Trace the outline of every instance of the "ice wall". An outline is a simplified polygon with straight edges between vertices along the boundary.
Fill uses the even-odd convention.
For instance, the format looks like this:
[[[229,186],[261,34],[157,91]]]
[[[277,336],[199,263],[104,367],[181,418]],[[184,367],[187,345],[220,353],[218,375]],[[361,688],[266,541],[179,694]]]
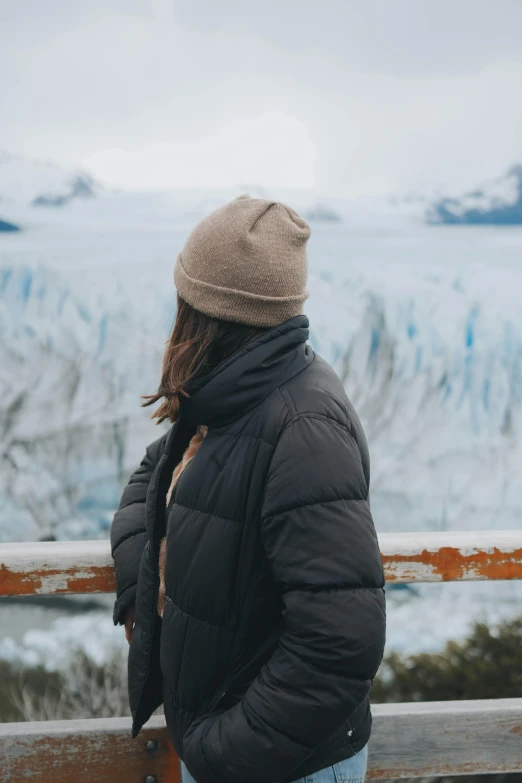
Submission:
[[[518,527],[522,518],[522,502],[518,488],[521,473],[522,341],[519,294],[522,289],[522,239],[515,234],[482,229],[435,228],[358,231],[345,225],[314,228],[310,248],[310,297],[305,307],[311,321],[311,343],[337,369],[365,425],[372,456],[372,505],[379,530]],[[105,536],[124,481],[142,456],[145,445],[160,434],[140,405],[140,396],[157,388],[161,358],[175,310],[172,266],[187,229],[133,227],[129,215],[120,215],[122,223],[109,232],[79,228],[34,238],[29,231],[0,250],[0,411],[2,454],[0,477],[0,536],[5,539],[29,539],[51,534],[61,538]]]
[[[135,309],[113,300],[109,303],[93,289],[89,298],[78,285],[75,290],[58,272],[42,267],[0,267],[0,419],[2,450],[0,476],[0,537],[5,540],[33,539],[51,535],[61,538],[94,537],[106,534],[122,485],[146,443],[159,435],[148,421],[148,414],[140,410],[140,392],[154,390],[160,361],[159,341],[151,341],[149,332]]]

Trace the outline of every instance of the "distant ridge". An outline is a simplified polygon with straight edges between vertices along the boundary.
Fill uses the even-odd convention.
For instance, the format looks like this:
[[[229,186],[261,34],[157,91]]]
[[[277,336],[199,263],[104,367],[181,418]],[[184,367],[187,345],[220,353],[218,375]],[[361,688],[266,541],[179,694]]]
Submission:
[[[426,214],[427,223],[438,224],[499,225],[522,225],[522,165],[515,165],[505,175],[487,183],[482,187],[469,192],[458,198],[443,198],[431,205]]]
[[[60,207],[65,205],[76,198],[91,198],[95,196],[95,184],[93,178],[87,175],[78,175],[67,183],[67,191],[56,194],[41,194],[34,198],[32,202],[32,206],[56,207]]]
[[[317,204],[313,207],[304,211],[303,215],[305,219],[311,222],[336,223],[342,222],[342,217],[329,207],[323,204]]]
[[[0,219],[0,233],[9,232],[17,232],[21,230],[20,227],[14,224]]]
[[[0,150],[0,197],[3,212],[11,206],[64,207],[72,201],[93,198],[104,188],[88,173],[77,169],[66,169],[47,161],[37,161],[11,154],[4,150]]]

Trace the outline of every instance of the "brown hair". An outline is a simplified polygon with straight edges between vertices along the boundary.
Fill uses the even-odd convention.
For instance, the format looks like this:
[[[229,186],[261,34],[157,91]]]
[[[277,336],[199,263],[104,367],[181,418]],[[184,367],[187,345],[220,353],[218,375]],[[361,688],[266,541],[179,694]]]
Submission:
[[[191,306],[178,295],[178,309],[175,323],[164,354],[161,381],[157,392],[152,395],[144,395],[143,407],[151,405],[163,398],[163,402],[150,418],[157,418],[158,424],[167,419],[174,423],[178,417],[181,399],[189,396],[185,388],[189,382],[208,374],[223,361],[267,329],[224,321],[205,315]]]

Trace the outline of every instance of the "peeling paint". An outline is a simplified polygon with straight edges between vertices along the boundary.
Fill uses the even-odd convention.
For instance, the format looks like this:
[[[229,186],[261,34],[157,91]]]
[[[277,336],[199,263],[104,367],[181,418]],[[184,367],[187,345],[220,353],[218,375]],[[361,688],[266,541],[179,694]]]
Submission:
[[[496,531],[468,532],[383,534],[379,538],[385,576],[388,583],[403,583],[475,580],[501,580],[522,579],[522,531]],[[55,542],[0,545],[0,596],[23,595],[42,595],[70,593],[110,593],[115,591],[114,569],[108,541],[86,541],[82,542]]]
[[[434,551],[425,548],[417,553],[405,554],[406,553],[383,554],[382,558],[387,581],[392,582],[484,580],[486,579],[499,580],[522,579],[522,547],[510,550],[493,547],[484,550],[476,548],[471,550],[447,546],[443,546]]]
[[[126,718],[95,721],[72,721],[35,724],[0,724],[0,783],[15,781],[34,783],[104,783],[121,780],[123,774],[133,780],[143,780],[149,774],[162,783],[179,783],[179,763],[164,726],[144,729],[136,740],[131,740]],[[407,721],[410,710],[415,727],[422,716],[432,718],[440,707],[436,703],[407,705],[375,705],[375,739],[387,744],[370,760],[367,779],[446,776],[522,771],[522,764],[517,737],[522,736],[521,707],[517,700],[493,700],[482,708],[480,701],[443,704],[446,714],[472,708],[470,714],[453,714],[460,719],[458,756],[464,759],[442,764],[438,753],[428,762],[420,759],[417,750],[409,758],[402,749],[398,759],[389,759],[390,741],[397,735],[397,716],[388,715],[390,728],[380,741],[381,723],[391,708],[399,708]],[[522,531],[489,531],[485,533],[433,534],[389,534],[378,537],[387,582],[413,582],[490,579],[522,579]],[[0,596],[40,594],[113,592],[116,586],[108,541],[0,545]],[[500,755],[492,753],[491,757],[473,753],[473,744],[478,741],[482,751],[483,737],[474,731],[474,715],[485,709],[488,715],[487,739],[502,750]],[[445,720],[438,730],[446,743],[448,732],[455,738],[455,726],[448,727]],[[146,751],[146,743],[150,738],[158,741],[157,751]],[[492,713],[503,709],[505,714],[493,720]],[[117,729],[121,720],[125,721],[125,729]],[[511,709],[503,702],[516,702]]]
[[[2,563],[0,567],[0,596],[27,595],[42,595],[72,593],[110,593],[116,590],[114,570],[112,566],[93,566],[84,569],[78,568],[61,569],[57,568],[51,569],[34,570],[25,573],[19,570],[12,570]]]

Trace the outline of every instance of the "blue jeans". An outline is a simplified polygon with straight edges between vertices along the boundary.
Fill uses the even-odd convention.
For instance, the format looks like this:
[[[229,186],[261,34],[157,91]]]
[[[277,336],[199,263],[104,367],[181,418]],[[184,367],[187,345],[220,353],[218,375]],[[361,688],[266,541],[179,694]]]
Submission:
[[[353,756],[330,767],[323,769],[297,781],[294,783],[364,783],[368,757],[368,744],[363,749]],[[182,783],[196,783],[182,762],[181,767],[181,779]]]

